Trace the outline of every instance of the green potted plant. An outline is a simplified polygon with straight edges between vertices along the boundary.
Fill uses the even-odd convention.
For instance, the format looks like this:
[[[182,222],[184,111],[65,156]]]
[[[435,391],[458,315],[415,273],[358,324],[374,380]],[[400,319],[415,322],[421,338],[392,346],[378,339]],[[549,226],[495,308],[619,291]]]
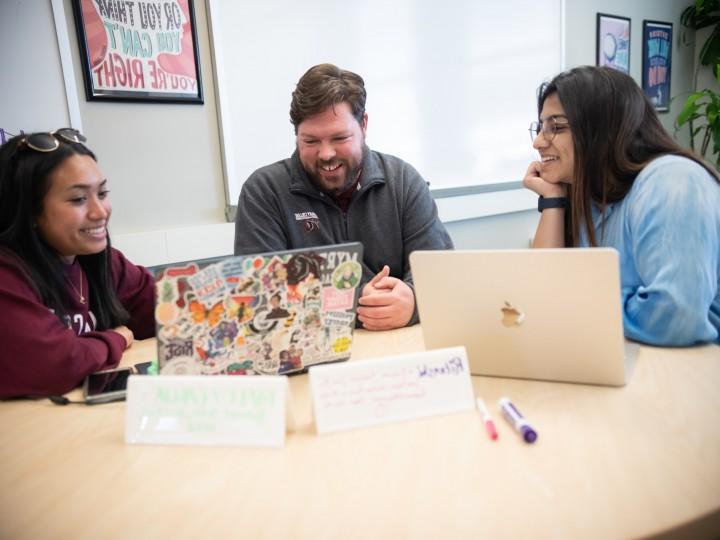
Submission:
[[[704,158],[712,141],[711,155],[715,156],[715,164],[720,167],[720,94],[714,89],[706,88],[698,90],[698,76],[701,66],[708,66],[712,71],[715,82],[720,83],[720,0],[696,0],[694,4],[686,8],[683,12],[680,19],[681,24],[688,29],[696,30],[712,26],[712,30],[706,39],[698,56],[699,63],[695,72],[694,81],[695,92],[688,96],[682,109],[676,120],[676,129],[680,129],[684,124],[688,126],[690,133],[690,147]],[[700,144],[696,149],[695,138],[699,136]],[[682,32],[683,40],[687,39],[685,32]]]

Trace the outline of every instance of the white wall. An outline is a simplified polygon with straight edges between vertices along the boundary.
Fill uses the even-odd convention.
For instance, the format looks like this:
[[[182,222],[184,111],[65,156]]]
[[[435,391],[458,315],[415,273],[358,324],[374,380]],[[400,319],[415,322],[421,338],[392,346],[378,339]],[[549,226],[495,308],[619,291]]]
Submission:
[[[115,243],[137,262],[151,264],[191,257],[202,257],[230,253],[232,249],[232,224],[225,223],[224,212],[226,204],[221,166],[220,146],[206,6],[202,0],[195,1],[196,19],[205,101],[204,105],[135,104],[86,102],[70,0],[64,0],[67,23],[83,128],[111,184],[114,209],[112,232]],[[20,45],[0,49],[0,70],[3,74],[4,93],[0,102],[0,127],[11,127],[7,119],[14,113],[41,106],[43,95],[58,96],[64,89],[52,87],[55,83],[33,78],[35,71],[29,65],[51,70],[59,69],[36,58],[39,53],[46,50],[48,44],[36,36],[53,32],[50,0],[0,0],[0,33],[4,38],[3,43],[13,42]],[[693,0],[566,0],[566,67],[595,63],[595,21],[597,11],[632,17],[631,74],[640,81],[642,18],[663,20],[675,23],[675,46],[673,51],[672,94],[689,91],[692,80],[694,47],[678,48],[679,14]],[[448,228],[458,248],[507,247],[525,247],[537,221],[537,212],[532,210],[449,223]],[[673,111],[661,116],[666,127],[671,127],[678,105],[673,102]],[[249,73],[248,78],[250,84],[263,74]],[[43,89],[37,96],[32,91]],[[17,64],[18,56],[25,62]],[[524,171],[518,171],[518,181]]]
[[[205,105],[89,102],[85,98],[80,61],[70,0],[64,0],[80,103],[80,111],[88,143],[98,156],[100,165],[108,177],[115,211],[112,222],[112,234],[133,233],[223,222],[225,201],[221,167],[219,137],[205,5],[204,1],[195,1],[196,20]]]
[[[531,211],[508,213],[476,219],[447,223],[446,227],[457,249],[495,249],[526,248],[530,246],[530,242],[536,228],[539,215],[536,209]]]
[[[69,125],[70,121],[57,42],[50,1],[38,1],[0,0],[0,71],[2,83],[0,87],[0,127],[16,135],[21,128],[25,131],[45,130]]]
[[[625,0],[566,0],[566,36],[565,57],[567,70],[578,65],[595,64],[596,52],[596,16],[598,12],[631,18],[631,46],[630,73],[639,84],[642,80],[642,23],[644,19],[674,23],[671,82],[671,96],[681,96],[672,101],[670,111],[659,115],[662,123],[669,133],[674,134],[674,122],[681,109],[686,95],[693,91],[693,74],[695,50],[694,44],[683,46],[679,44],[680,15],[685,8],[692,4],[692,0],[636,0],[632,2]],[[529,239],[533,235],[538,219],[537,210],[526,211],[453,223],[449,223],[447,227],[457,247],[467,249],[527,247]],[[684,129],[675,136],[679,143],[687,147],[689,143],[688,133]]]
[[[720,92],[720,86],[717,81],[710,66],[702,66],[697,58],[695,60],[693,75],[697,71],[697,83],[696,90],[711,89],[716,92]],[[694,44],[695,50],[700,51],[713,30],[713,27],[706,27],[696,32]],[[699,153],[704,133],[702,132],[696,135],[695,140],[695,148]],[[705,157],[709,160],[717,162],[717,156],[712,155],[712,140],[708,147],[707,153]],[[707,122],[703,122],[697,122],[693,125],[696,128]],[[683,129],[688,130],[687,124]]]
[[[355,3],[334,0],[245,2],[214,0],[209,4],[214,51],[224,57],[216,71],[223,124],[224,149],[231,202],[237,200],[245,180],[257,169],[293,152],[296,141],[288,121],[289,98],[301,74],[310,66],[328,61],[361,74],[368,90],[367,110],[369,117],[368,144],[375,150],[391,153],[411,163],[437,189],[498,183],[504,180],[517,181],[515,172],[524,170],[534,155],[524,128],[534,113],[534,92],[537,82],[560,71],[562,54],[562,0],[507,0],[512,9],[502,2],[459,0],[443,3],[432,0],[365,0]],[[263,72],[263,85],[247,84],[247,72]],[[248,50],[261,50],[263,54],[247,54]],[[538,26],[548,31],[539,36]]]
[[[674,121],[681,109],[686,95],[692,91],[692,82],[695,45],[679,46],[679,35],[682,28],[679,21],[680,15],[685,8],[693,3],[692,0],[637,0],[632,2],[625,0],[566,0],[566,60],[568,68],[586,64],[595,64],[596,46],[595,42],[596,30],[596,14],[599,12],[631,18],[630,71],[630,75],[640,84],[642,80],[642,21],[646,19],[673,23],[673,40],[671,78],[671,96],[683,96],[671,101],[670,112],[658,114],[664,126],[671,135],[674,131]],[[687,134],[683,131],[677,140],[686,147],[688,143]]]

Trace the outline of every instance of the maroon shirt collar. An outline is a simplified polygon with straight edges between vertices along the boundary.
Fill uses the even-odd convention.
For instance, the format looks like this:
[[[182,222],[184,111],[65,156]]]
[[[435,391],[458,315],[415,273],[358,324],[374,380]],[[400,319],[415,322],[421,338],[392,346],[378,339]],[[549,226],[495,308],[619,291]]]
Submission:
[[[359,170],[356,178],[354,182],[343,191],[337,195],[333,195],[333,198],[343,212],[347,212],[349,206],[352,199],[359,188],[359,181],[362,175],[362,170],[363,169]]]

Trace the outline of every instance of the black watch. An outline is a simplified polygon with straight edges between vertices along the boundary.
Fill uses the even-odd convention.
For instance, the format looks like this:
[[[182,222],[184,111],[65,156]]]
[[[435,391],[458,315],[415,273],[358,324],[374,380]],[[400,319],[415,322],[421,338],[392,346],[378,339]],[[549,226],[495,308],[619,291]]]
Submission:
[[[541,212],[546,209],[551,208],[560,208],[567,209],[568,205],[568,201],[567,197],[555,197],[547,198],[540,196],[538,200],[538,211]]]

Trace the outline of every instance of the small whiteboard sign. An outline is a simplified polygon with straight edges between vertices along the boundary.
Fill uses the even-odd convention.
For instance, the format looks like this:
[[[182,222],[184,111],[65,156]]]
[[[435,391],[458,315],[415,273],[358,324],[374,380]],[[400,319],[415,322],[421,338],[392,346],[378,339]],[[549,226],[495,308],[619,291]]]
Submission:
[[[131,444],[228,445],[262,447],[282,447],[285,441],[285,430],[287,387],[287,377],[219,376],[162,376],[131,376],[128,383],[125,434],[125,442]]]
[[[412,354],[348,363],[310,367],[309,375],[317,430],[319,434],[367,426],[474,409],[474,396],[465,347],[455,347]]]

